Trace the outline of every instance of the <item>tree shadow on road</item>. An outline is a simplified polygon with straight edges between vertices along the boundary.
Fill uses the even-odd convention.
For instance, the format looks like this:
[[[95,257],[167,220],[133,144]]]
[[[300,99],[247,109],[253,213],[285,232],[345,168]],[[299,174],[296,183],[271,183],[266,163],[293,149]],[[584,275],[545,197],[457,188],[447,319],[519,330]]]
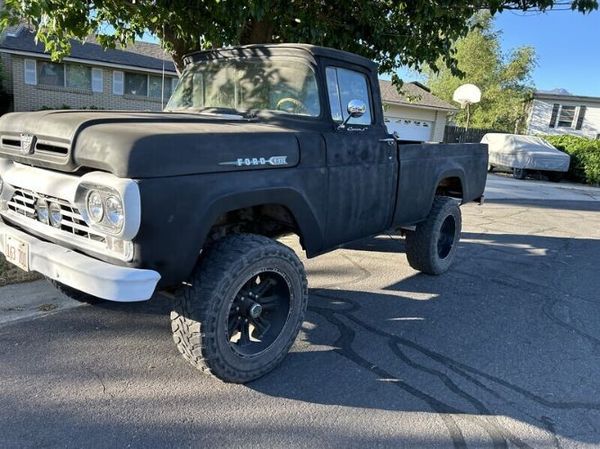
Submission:
[[[600,297],[600,279],[597,268],[600,240],[502,234],[464,233],[458,260],[450,273],[437,277],[418,274],[387,286],[377,293],[344,289],[342,285],[312,290],[305,336],[306,341],[318,351],[292,352],[282,368],[249,386],[265,394],[323,404],[405,411],[434,411],[442,417],[456,445],[461,445],[461,421],[483,428],[500,447],[510,442],[520,447],[531,447],[511,431],[506,422],[512,419],[546,431],[550,442],[558,436],[600,444],[600,433],[592,421],[600,421],[600,398],[590,392],[600,391]],[[403,241],[389,236],[380,236],[346,246],[350,250],[395,253],[402,249]]]

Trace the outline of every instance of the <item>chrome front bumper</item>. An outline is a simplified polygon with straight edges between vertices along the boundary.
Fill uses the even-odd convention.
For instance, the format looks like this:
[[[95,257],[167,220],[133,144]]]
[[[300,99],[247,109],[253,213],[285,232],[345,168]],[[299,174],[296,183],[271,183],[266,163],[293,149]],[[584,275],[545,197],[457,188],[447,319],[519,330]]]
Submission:
[[[29,244],[29,266],[31,270],[76,289],[100,298],[113,301],[126,302],[142,301],[150,299],[160,278],[160,274],[157,271],[116,266],[79,253],[56,244],[43,241],[26,233],[0,222],[0,250],[4,255],[6,236],[11,236]]]

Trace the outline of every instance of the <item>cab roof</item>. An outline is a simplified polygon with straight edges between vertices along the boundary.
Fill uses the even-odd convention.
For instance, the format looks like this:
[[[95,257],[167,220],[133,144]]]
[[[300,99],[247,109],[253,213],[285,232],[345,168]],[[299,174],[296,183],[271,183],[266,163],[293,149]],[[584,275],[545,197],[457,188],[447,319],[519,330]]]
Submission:
[[[299,44],[286,43],[282,44],[267,44],[238,46],[236,47],[194,52],[185,56],[184,61],[186,65],[193,62],[224,58],[256,57],[265,58],[272,56],[297,56],[312,59],[315,63],[315,57],[325,57],[363,66],[371,70],[377,70],[377,64],[367,58],[348,52],[327,47],[316,46],[309,44]]]

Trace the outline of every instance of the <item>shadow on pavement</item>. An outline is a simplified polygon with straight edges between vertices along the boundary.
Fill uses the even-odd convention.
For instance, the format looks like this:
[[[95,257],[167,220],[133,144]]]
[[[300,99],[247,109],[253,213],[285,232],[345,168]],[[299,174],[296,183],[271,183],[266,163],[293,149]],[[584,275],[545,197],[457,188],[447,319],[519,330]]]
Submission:
[[[590,421],[600,422],[600,397],[592,393],[600,390],[600,279],[597,268],[600,240],[555,238],[524,235],[465,233],[459,258],[451,271],[444,276],[434,277],[418,274],[386,287],[379,293],[346,290],[341,287],[312,290],[305,336],[312,346],[326,350],[292,353],[279,370],[251,384],[251,388],[269,395],[323,404],[405,411],[434,411],[446,417],[454,413],[487,431],[499,448],[511,442],[519,447],[532,447],[513,433],[504,421],[511,419],[532,425],[549,433],[592,443],[600,443],[600,432]],[[349,245],[350,249],[391,253],[400,250],[401,241],[379,237]],[[346,369],[331,373],[331,352],[347,361]],[[464,443],[454,427],[460,425],[445,421],[456,446]],[[370,372],[370,379],[355,374],[357,369]]]

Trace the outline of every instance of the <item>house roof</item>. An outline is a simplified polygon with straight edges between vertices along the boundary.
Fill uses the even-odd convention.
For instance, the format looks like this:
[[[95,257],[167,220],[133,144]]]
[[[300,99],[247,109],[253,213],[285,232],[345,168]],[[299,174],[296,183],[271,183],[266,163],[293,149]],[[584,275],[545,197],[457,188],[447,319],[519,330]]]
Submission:
[[[558,101],[566,101],[588,103],[600,103],[600,97],[584,96],[561,93],[557,93],[540,91],[536,91],[533,95],[533,98],[536,99]]]
[[[391,81],[379,80],[380,89],[383,103],[409,106],[450,111],[459,109],[434,95],[424,86],[417,82],[403,83],[400,94],[397,88],[393,85]]]
[[[85,43],[73,40],[71,42],[71,53],[68,60],[78,60],[90,62],[120,65],[135,68],[161,71],[164,67],[166,72],[176,73],[175,67],[171,58],[160,45],[144,42],[137,42],[120,49],[104,49],[99,45],[94,37],[89,37]],[[31,54],[47,55],[41,42],[35,42],[34,33],[25,26],[20,26],[15,29],[7,30],[0,41],[0,51]]]

